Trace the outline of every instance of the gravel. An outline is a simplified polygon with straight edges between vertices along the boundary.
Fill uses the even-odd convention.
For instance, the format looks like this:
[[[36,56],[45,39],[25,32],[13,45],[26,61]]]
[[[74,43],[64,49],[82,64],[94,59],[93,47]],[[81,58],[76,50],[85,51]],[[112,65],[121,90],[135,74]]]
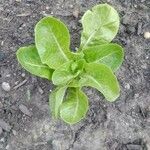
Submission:
[[[142,22],[140,22],[138,24],[137,33],[139,36],[142,32]]]
[[[142,146],[140,145],[130,144],[126,146],[128,149],[129,150],[142,150]]]
[[[1,127],[0,128],[0,135],[1,135],[3,131]]]
[[[150,39],[150,32],[145,32],[144,35],[145,40],[146,39]]]
[[[19,104],[19,108],[21,112],[30,117],[32,116],[32,114],[29,110],[25,105],[21,104],[20,106]]]
[[[7,123],[1,119],[0,120],[0,127],[4,130],[8,132],[10,132],[11,128],[11,126]]]
[[[2,89],[7,92],[11,90],[10,84],[6,82],[3,82],[2,85]]]

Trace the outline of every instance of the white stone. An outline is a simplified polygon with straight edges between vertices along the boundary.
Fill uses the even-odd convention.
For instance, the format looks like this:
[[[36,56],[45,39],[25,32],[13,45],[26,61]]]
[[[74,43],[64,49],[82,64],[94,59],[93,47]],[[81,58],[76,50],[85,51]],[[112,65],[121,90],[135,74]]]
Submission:
[[[10,147],[8,144],[6,147],[6,150],[8,150]]]
[[[25,73],[22,73],[21,76],[24,77],[25,77]]]
[[[150,39],[150,32],[145,32],[144,35],[145,40],[146,39]]]
[[[2,88],[3,90],[8,92],[8,90],[9,92],[11,88],[9,83],[5,82],[2,83]]]
[[[51,8],[48,6],[46,6],[46,10],[49,10]]]
[[[18,133],[14,130],[12,130],[13,135],[15,135],[16,137],[17,134]]]
[[[130,84],[128,83],[126,83],[125,87],[126,89],[130,89]]]

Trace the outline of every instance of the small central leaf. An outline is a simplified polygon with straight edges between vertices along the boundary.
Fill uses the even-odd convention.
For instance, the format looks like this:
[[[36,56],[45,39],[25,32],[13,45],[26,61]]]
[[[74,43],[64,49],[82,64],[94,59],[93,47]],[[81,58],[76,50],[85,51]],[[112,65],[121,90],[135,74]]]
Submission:
[[[77,61],[76,62],[72,61],[67,62],[62,65],[57,69],[54,72],[52,76],[52,80],[55,85],[63,85],[68,84],[82,72],[85,60],[83,59]]]
[[[82,72],[83,68],[84,68],[85,60],[83,59],[81,59],[77,61],[72,63],[71,65],[71,69],[73,73]]]

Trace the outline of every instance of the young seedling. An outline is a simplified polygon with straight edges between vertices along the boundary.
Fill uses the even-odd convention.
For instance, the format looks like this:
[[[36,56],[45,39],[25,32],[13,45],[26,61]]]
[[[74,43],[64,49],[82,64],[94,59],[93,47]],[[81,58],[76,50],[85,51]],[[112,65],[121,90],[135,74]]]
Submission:
[[[70,50],[70,37],[69,32],[67,28],[64,23],[57,19],[51,16],[44,18],[38,22],[35,28],[35,45],[20,48],[17,52],[17,57],[19,62],[26,70],[35,75],[50,80],[52,80],[53,84],[57,86],[55,90],[50,93],[49,102],[52,114],[56,118],[60,118],[67,123],[72,124],[79,122],[83,118],[84,118],[88,110],[88,99],[82,90],[82,87],[89,86],[95,88],[103,94],[106,99],[111,102],[115,101],[118,98],[120,90],[118,82],[116,77],[114,73],[120,66],[122,64],[124,55],[122,47],[114,43],[110,43],[114,38],[118,32],[119,24],[119,17],[117,11],[108,4],[100,4],[87,11],[83,16],[81,20],[82,25],[83,29],[81,36],[81,43],[79,48],[76,53],[75,53]]]

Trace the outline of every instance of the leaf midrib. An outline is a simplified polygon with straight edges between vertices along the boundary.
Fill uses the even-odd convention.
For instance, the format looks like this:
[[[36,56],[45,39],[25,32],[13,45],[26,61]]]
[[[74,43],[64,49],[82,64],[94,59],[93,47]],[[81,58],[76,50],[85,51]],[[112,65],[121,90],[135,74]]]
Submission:
[[[31,66],[38,67],[47,68],[48,70],[49,67],[41,65],[38,65],[26,62],[26,64],[30,65]]]
[[[101,25],[98,29],[92,32],[92,33],[86,42],[83,46],[82,48],[86,47],[88,44],[99,30],[103,27],[109,25],[107,24],[115,23],[115,21],[105,24]]]
[[[95,82],[98,86],[98,88],[99,86],[101,91],[102,89],[102,88],[98,81],[93,77],[90,75],[86,75],[86,76]]]
[[[65,93],[66,87],[62,87],[63,88],[58,89],[55,94],[55,100],[56,98],[55,105],[55,114],[57,117],[59,112],[56,110],[59,110],[60,105],[59,108],[56,104],[57,98],[56,100],[57,96],[57,95],[60,89],[61,90],[64,88],[63,95],[61,98],[61,102],[63,102],[64,95]],[[60,100],[60,99],[59,98],[59,100]]]
[[[96,30],[92,33],[86,42],[83,46],[82,48],[86,47],[91,40],[95,34],[96,33],[104,26],[106,26],[112,23],[117,22],[115,21],[111,22],[105,24],[101,24],[101,26]],[[108,17],[111,11],[111,9],[110,9],[106,18]],[[93,11],[90,12],[95,13]]]
[[[79,100],[78,93],[76,90],[76,97],[77,101],[76,104],[75,113],[73,114],[75,114],[72,119],[73,122],[75,118],[75,116],[76,116],[79,104]]]
[[[68,62],[69,59],[68,58],[63,51],[60,45],[57,40],[57,39],[52,31],[51,27],[49,27],[50,30],[55,41],[60,51],[64,57],[66,61],[67,60]],[[49,24],[48,20],[45,21]]]
[[[97,63],[101,60],[102,60],[107,57],[116,53],[119,53],[116,51],[113,52],[100,58],[94,61],[96,63]]]

